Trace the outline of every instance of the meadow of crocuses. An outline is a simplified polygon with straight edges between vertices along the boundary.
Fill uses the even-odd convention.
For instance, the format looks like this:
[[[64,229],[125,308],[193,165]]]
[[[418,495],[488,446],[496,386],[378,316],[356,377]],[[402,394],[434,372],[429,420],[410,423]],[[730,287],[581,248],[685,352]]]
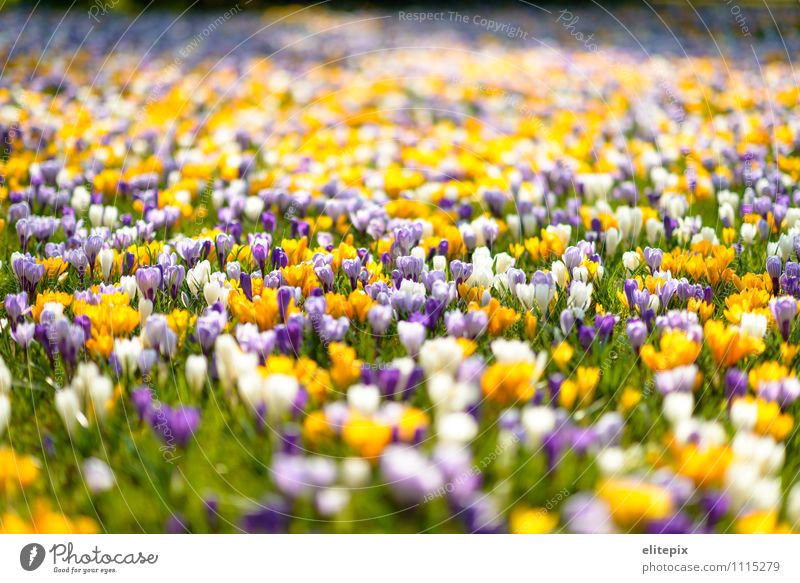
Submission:
[[[613,16],[632,25],[633,38],[600,11],[476,13],[425,19],[417,13],[340,12],[298,8],[253,12],[235,7],[224,14],[0,12],[0,293],[0,532],[515,532],[789,532],[800,529],[798,362],[800,275],[800,131],[796,77],[788,54],[799,47],[796,13],[749,12],[746,32],[726,6],[702,19],[681,8],[661,7],[661,23],[645,8],[618,8]]]

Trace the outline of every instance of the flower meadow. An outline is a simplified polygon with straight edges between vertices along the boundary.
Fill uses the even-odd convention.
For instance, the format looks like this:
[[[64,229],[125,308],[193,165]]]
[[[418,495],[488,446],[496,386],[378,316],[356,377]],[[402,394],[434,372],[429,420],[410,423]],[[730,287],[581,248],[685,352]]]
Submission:
[[[800,381],[797,376],[800,284],[800,132],[796,78],[788,54],[799,47],[797,13],[776,11],[785,36],[765,11],[748,11],[747,32],[727,8],[704,14],[718,36],[711,39],[697,15],[663,6],[660,21],[644,8],[620,8],[613,16],[635,24],[633,38],[604,24],[605,11],[504,12],[423,18],[421,13],[340,12],[297,8],[249,12],[238,7],[223,14],[0,12],[0,294],[0,531],[7,533],[175,532],[786,533],[800,530]]]

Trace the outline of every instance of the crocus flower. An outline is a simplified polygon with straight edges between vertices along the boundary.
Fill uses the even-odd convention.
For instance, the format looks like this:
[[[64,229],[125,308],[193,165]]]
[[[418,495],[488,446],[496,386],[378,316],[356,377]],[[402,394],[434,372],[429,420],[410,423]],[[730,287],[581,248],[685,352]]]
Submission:
[[[17,324],[23,321],[25,315],[30,311],[30,307],[28,305],[28,294],[24,291],[18,294],[9,294],[5,297],[4,304],[5,310],[9,320],[12,330],[16,328]]]
[[[646,325],[640,319],[635,319],[633,320],[629,320],[626,329],[629,341],[634,349],[638,352],[646,341],[649,333]]]
[[[250,247],[252,256],[262,273],[265,272],[266,263],[269,256],[269,252],[271,243],[271,239],[267,236],[256,236],[251,242]]]
[[[40,282],[44,275],[44,265],[37,262],[29,256],[18,255],[16,258],[12,256],[12,264],[13,270],[22,289],[31,298],[35,296],[38,283]]]
[[[797,302],[793,297],[786,296],[772,299],[769,304],[771,313],[777,324],[784,341],[788,341],[792,322],[797,312],[798,307]]]
[[[742,397],[746,395],[749,382],[746,374],[734,367],[732,367],[726,372],[725,381],[725,393],[729,400],[730,401],[737,397]]]
[[[426,335],[426,328],[420,323],[402,321],[398,323],[398,333],[400,341],[410,356],[414,356],[418,354]]]
[[[534,299],[538,307],[541,314],[546,316],[548,311],[549,304],[555,295],[555,285],[552,274],[538,271],[533,274],[531,282],[534,288]]]
[[[149,346],[160,352],[163,356],[170,357],[174,355],[177,345],[177,336],[168,325],[165,315],[152,315],[147,321],[145,325],[145,337]]]
[[[655,381],[656,387],[662,394],[666,394],[674,392],[690,392],[693,388],[696,381],[698,369],[696,365],[688,365],[674,368],[670,370],[657,372],[655,376]]]
[[[159,267],[140,267],[136,272],[136,281],[139,291],[146,300],[154,301],[156,292],[160,288],[162,280],[162,269]]]
[[[374,333],[381,335],[385,334],[392,322],[393,316],[391,308],[387,306],[375,305],[368,311],[367,318]]]
[[[643,252],[644,257],[647,264],[650,269],[651,273],[653,273],[658,270],[661,264],[663,257],[663,252],[658,248],[654,248],[646,247]]]

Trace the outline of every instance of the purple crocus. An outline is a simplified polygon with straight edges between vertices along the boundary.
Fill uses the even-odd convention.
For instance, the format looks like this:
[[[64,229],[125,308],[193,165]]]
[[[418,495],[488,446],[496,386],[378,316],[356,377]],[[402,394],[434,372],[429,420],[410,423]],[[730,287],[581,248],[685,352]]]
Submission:
[[[171,265],[164,267],[163,277],[165,286],[173,299],[177,299],[179,293],[186,274],[186,268],[182,265]]]
[[[781,297],[772,299],[769,304],[771,312],[777,324],[784,341],[788,341],[792,323],[798,309],[797,300],[790,296],[783,296]]]
[[[141,294],[148,300],[154,301],[156,292],[160,288],[162,281],[162,269],[158,267],[147,267],[143,266],[138,269],[135,274],[136,282]]]
[[[567,531],[578,534],[608,534],[614,532],[614,524],[609,506],[605,501],[590,494],[579,492],[569,497],[564,504],[562,515]]]
[[[357,288],[357,284],[358,276],[361,270],[361,259],[344,259],[342,262],[342,270],[348,278],[350,283],[351,289],[354,290]]]
[[[33,322],[23,322],[16,324],[16,328],[12,328],[11,335],[12,339],[23,349],[27,350],[34,338],[36,326]]]
[[[319,266],[315,267],[315,274],[322,285],[325,292],[332,291],[335,277],[332,269],[327,263]]]
[[[177,336],[168,325],[166,318],[162,313],[150,316],[145,325],[145,336],[149,345],[163,355],[170,358],[174,355],[177,345]]]
[[[227,262],[227,258],[233,247],[234,242],[232,237],[225,233],[219,233],[216,238],[214,245],[220,267],[224,269]]]
[[[591,326],[584,325],[580,325],[578,329],[578,336],[579,342],[584,349],[588,351],[595,339],[597,332],[595,328]]]
[[[148,417],[152,407],[153,398],[152,397],[152,390],[146,387],[141,387],[131,391],[131,401],[135,409],[140,420],[143,420]]]
[[[93,235],[88,237],[84,245],[84,252],[88,261],[88,268],[91,276],[92,275],[97,257],[99,253],[102,249],[104,244],[103,238],[98,235]]]
[[[780,257],[773,255],[768,257],[766,263],[766,269],[769,276],[771,278],[774,290],[778,290],[779,280],[783,270],[782,261]]]
[[[302,341],[302,336],[303,328],[302,323],[303,317],[300,315],[294,315],[288,319],[288,323],[275,326],[276,339],[278,348],[282,353],[290,355],[295,355],[299,354]]]
[[[695,364],[676,367],[670,370],[660,371],[655,374],[655,385],[659,392],[664,395],[675,392],[691,392],[695,384],[698,369]]]
[[[567,247],[567,248],[562,256],[562,259],[570,274],[574,268],[581,264],[582,259],[582,255],[580,249],[574,246]]]
[[[640,319],[634,319],[628,321],[626,329],[629,341],[632,346],[637,353],[637,354],[646,341],[649,334],[647,327]]]
[[[65,319],[60,319],[52,325],[51,338],[55,340],[55,345],[61,355],[66,368],[69,372],[73,369],[77,359],[78,353],[83,347],[87,337],[83,326],[71,324]]]
[[[419,280],[424,264],[423,260],[420,258],[411,256],[398,257],[396,262],[402,278],[417,282]]]
[[[218,336],[224,328],[227,322],[227,318],[225,314],[213,309],[207,309],[204,314],[197,319],[196,326],[196,332],[197,338],[203,352],[207,354],[211,351]]]
[[[272,268],[278,270],[284,268],[288,265],[288,257],[285,251],[280,247],[276,247],[271,254],[271,262]]]
[[[444,485],[444,478],[439,468],[435,465],[418,449],[402,445],[390,445],[385,449],[380,461],[381,472],[388,486],[396,498],[403,503],[418,503]]]
[[[176,250],[178,254],[185,262],[190,269],[199,261],[203,250],[201,242],[190,238],[186,238],[177,242],[176,246]]]
[[[746,395],[749,383],[747,374],[732,366],[727,372],[725,378],[725,393],[730,402],[737,397],[742,397]]]
[[[453,279],[458,286],[469,278],[473,270],[473,266],[471,263],[467,263],[457,260],[450,261],[450,269]]]
[[[165,405],[153,408],[151,404],[148,416],[148,420],[154,431],[164,443],[167,448],[176,447],[186,447],[200,424],[201,415],[197,408],[180,406],[174,409]]]
[[[250,244],[251,254],[262,273],[264,273],[267,260],[269,256],[269,252],[271,243],[271,239],[266,236],[255,236]]]
[[[662,262],[663,256],[663,251],[658,248],[654,248],[646,247],[643,252],[645,260],[652,273],[658,270]]]
[[[612,314],[608,314],[604,315],[595,315],[595,327],[597,331],[597,334],[601,342],[607,342],[611,337],[613,333],[614,327],[619,320],[619,317]]]
[[[367,319],[374,333],[381,335],[385,334],[392,322],[393,318],[393,312],[389,306],[375,305],[369,311],[367,315]]]
[[[44,266],[28,255],[24,256],[20,256],[13,260],[12,267],[16,277],[23,291],[27,293],[29,298],[35,297],[36,289],[38,284],[44,276]]]
[[[249,533],[260,533],[271,534],[286,533],[288,526],[289,518],[291,514],[291,510],[287,502],[281,497],[275,496],[260,504],[257,509],[247,513],[243,516],[241,524],[242,530]]]
[[[14,330],[19,322],[23,321],[25,316],[30,310],[28,303],[28,294],[24,291],[17,294],[8,294],[4,301],[4,305],[12,330]]]
[[[651,520],[646,525],[646,531],[651,534],[686,534],[694,531],[694,526],[689,516],[682,512],[677,512],[674,514],[662,519]]]
[[[77,248],[79,249],[73,249],[66,251],[64,258],[77,272],[81,282],[83,282],[86,270],[89,264],[88,259],[83,249]]]
[[[201,417],[200,412],[196,407],[179,407],[172,411],[169,421],[171,431],[178,446],[182,447],[186,447],[199,426]]]

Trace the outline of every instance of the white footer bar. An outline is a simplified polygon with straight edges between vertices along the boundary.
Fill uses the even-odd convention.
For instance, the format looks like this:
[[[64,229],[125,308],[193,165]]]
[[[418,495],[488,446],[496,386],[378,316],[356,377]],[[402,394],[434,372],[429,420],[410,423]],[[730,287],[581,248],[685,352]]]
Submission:
[[[326,583],[408,583],[446,581],[494,583],[498,581],[534,581],[565,576],[567,581],[722,581],[800,581],[800,538],[793,536],[708,535],[666,536],[626,535],[489,536],[449,535],[160,535],[10,536],[0,536],[0,581],[94,580],[119,582],[166,581],[169,576],[179,583],[190,583],[187,577],[201,577],[204,582],[216,577],[258,576],[267,581],[318,581]]]

